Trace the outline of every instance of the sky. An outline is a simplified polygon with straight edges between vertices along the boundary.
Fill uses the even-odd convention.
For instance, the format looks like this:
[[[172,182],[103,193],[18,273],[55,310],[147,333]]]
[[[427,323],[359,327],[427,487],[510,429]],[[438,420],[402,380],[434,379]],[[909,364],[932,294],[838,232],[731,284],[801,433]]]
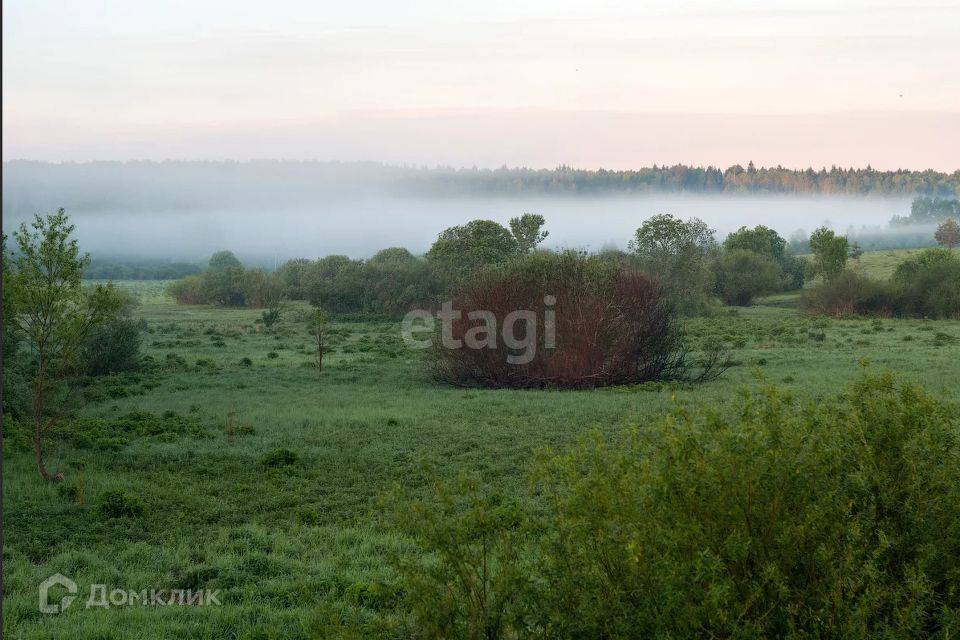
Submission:
[[[3,4],[3,157],[58,161],[150,159],[234,159],[269,158],[378,161],[422,165],[623,168],[676,163],[725,165],[751,160],[760,165],[960,169],[960,36],[960,1],[945,0],[927,2],[682,0],[613,1],[523,0],[472,2],[437,1],[177,0],[6,0]]]

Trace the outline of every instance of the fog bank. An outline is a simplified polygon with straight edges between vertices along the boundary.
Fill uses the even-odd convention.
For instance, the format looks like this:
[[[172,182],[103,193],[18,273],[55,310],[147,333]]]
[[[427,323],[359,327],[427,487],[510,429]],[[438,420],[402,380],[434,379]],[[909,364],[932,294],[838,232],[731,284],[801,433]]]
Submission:
[[[98,257],[203,260],[213,251],[227,247],[248,263],[272,266],[290,258],[343,254],[360,259],[388,246],[403,246],[418,254],[425,252],[442,229],[480,217],[505,223],[512,217],[527,212],[545,215],[550,236],[543,246],[595,250],[612,247],[625,248],[630,236],[644,220],[658,213],[701,218],[717,230],[719,239],[741,226],[767,225],[788,238],[800,228],[808,233],[824,223],[840,232],[866,227],[880,231],[893,216],[909,213],[910,201],[906,198],[879,198],[775,196],[698,196],[661,194],[612,197],[516,197],[512,196],[436,197],[341,196],[295,206],[275,207],[260,203],[242,207],[192,207],[141,209],[135,212],[90,208],[72,209],[69,202],[63,203],[77,225],[76,233],[84,250]],[[22,211],[4,217],[5,229],[29,217]]]

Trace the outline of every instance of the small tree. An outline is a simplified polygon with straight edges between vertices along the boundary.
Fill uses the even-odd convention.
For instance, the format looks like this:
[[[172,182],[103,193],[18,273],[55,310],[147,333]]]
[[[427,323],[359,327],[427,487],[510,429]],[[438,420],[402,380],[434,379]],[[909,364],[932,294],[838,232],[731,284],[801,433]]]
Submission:
[[[812,266],[813,275],[820,275],[829,280],[844,270],[849,254],[849,243],[846,237],[837,235],[831,230],[825,227],[821,227],[814,231],[809,240],[810,249],[814,255]]]
[[[212,255],[209,261],[209,269],[221,269],[231,267],[242,267],[242,264],[230,250],[221,250]]]
[[[516,241],[518,251],[522,253],[526,253],[532,250],[550,235],[548,231],[542,229],[545,224],[545,219],[543,215],[526,213],[521,216],[510,219],[509,226],[510,230]]]
[[[46,480],[56,479],[46,468],[44,461],[44,438],[69,408],[84,366],[82,355],[89,338],[96,329],[113,322],[122,308],[123,301],[110,284],[85,291],[81,282],[82,269],[89,261],[89,255],[80,256],[77,241],[70,238],[75,228],[62,208],[57,213],[43,217],[37,214],[30,228],[24,222],[14,234],[18,253],[12,258],[8,284],[12,290],[11,300],[15,308],[15,319],[20,334],[34,356],[30,371],[31,407],[34,425],[33,445],[38,472]]]
[[[315,349],[315,356],[318,372],[322,372],[323,359],[324,355],[330,351],[327,345],[327,337],[330,319],[329,314],[318,306],[315,306],[308,318],[308,324],[309,330],[314,339]]]
[[[934,235],[935,240],[942,246],[948,249],[952,249],[960,245],[960,226],[953,218],[948,218],[938,227]]]
[[[283,308],[281,301],[277,300],[261,313],[262,324],[268,329],[272,328],[281,319]]]

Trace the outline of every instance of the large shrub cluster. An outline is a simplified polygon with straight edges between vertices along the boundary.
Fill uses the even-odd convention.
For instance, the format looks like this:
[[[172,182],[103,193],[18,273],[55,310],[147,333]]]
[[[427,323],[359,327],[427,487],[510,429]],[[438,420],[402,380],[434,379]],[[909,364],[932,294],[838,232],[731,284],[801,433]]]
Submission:
[[[168,293],[181,304],[212,304],[221,306],[262,308],[274,305],[282,298],[282,284],[278,276],[256,268],[244,268],[238,259],[229,251],[219,251],[210,258],[208,269],[200,275],[191,275],[176,281],[169,286]]]
[[[687,375],[686,353],[671,303],[658,283],[642,274],[637,268],[600,257],[569,251],[561,253],[536,252],[486,270],[462,282],[453,296],[452,307],[460,316],[451,322],[447,337],[463,348],[444,345],[443,335],[435,340],[434,371],[439,380],[454,384],[517,388],[544,387],[578,388],[637,383]]]
[[[680,406],[654,424],[639,427],[612,441],[593,438],[565,454],[545,457],[537,467],[532,493],[520,500],[465,484],[440,491],[436,498],[399,503],[396,520],[426,551],[424,561],[399,565],[417,637],[528,638],[578,637],[883,638],[951,637],[960,624],[960,420],[956,409],[889,375],[867,376],[833,401],[798,398],[772,386],[744,393],[727,408],[691,409]]]
[[[445,281],[425,259],[416,257],[404,248],[388,248],[379,252],[367,260],[354,260],[344,256],[330,256],[314,261],[300,259],[287,262],[278,269],[277,274],[283,285],[284,295],[289,298],[306,300],[333,313],[361,313],[391,315],[401,315],[415,307],[432,305],[445,289]]]

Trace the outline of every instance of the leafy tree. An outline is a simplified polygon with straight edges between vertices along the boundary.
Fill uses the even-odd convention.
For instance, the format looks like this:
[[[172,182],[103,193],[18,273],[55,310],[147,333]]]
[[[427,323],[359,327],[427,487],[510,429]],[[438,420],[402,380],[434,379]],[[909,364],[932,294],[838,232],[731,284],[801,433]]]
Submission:
[[[401,247],[391,247],[379,251],[368,260],[366,264],[382,267],[393,267],[412,264],[418,262],[418,258],[405,248]]]
[[[723,247],[726,252],[741,250],[749,251],[771,258],[779,267],[781,283],[776,290],[801,288],[804,280],[803,275],[804,265],[791,251],[786,240],[775,231],[759,224],[751,230],[744,226],[732,233],[724,240]]]
[[[225,250],[221,250],[212,255],[209,261],[209,269],[220,269],[238,267],[242,267],[242,264],[231,251]]]
[[[242,266],[224,266],[210,269],[202,275],[202,295],[205,300],[216,305],[232,307],[243,307],[246,303],[244,284],[245,271]]]
[[[505,261],[518,252],[517,240],[510,231],[494,221],[486,220],[474,220],[466,224],[449,228],[443,231],[427,253],[427,257],[434,265],[456,277],[470,273],[484,266]]]
[[[743,249],[737,249],[725,253],[720,260],[717,276],[717,290],[722,299],[728,304],[748,307],[756,296],[773,293],[779,290],[781,282],[780,267],[770,256]]]
[[[745,226],[727,236],[723,243],[724,251],[732,251],[743,250],[767,256],[779,264],[783,263],[787,250],[787,242],[775,230],[759,225],[750,230]]]
[[[304,284],[304,280],[310,268],[312,263],[309,259],[303,258],[289,260],[280,266],[275,272],[281,283],[283,288],[283,295],[290,299],[305,299]]]
[[[303,287],[306,299],[315,306],[320,306],[332,313],[354,313],[363,312],[366,295],[363,278],[363,263],[343,255],[331,255],[316,261],[306,270],[303,279]]]
[[[702,220],[695,218],[683,221],[669,214],[655,215],[642,224],[629,244],[629,248],[647,272],[663,281],[678,300],[687,305],[691,300],[704,295],[713,288],[713,279],[710,269],[710,262],[718,249],[713,230]]]
[[[380,314],[401,315],[414,308],[430,307],[434,300],[445,291],[443,284],[426,260],[414,258],[410,261],[389,263],[381,262],[367,262],[363,268],[364,310],[369,313]]]
[[[81,281],[82,268],[89,262],[89,256],[81,256],[75,239],[70,238],[75,228],[62,208],[57,213],[45,216],[36,215],[30,228],[25,223],[14,233],[18,251],[10,261],[12,268],[7,284],[11,288],[17,328],[34,358],[30,370],[31,410],[34,424],[33,445],[38,472],[46,480],[57,479],[47,470],[44,460],[44,439],[70,406],[83,368],[83,349],[93,332],[115,320],[123,303],[111,285],[84,290]]]
[[[639,257],[645,261],[670,260],[692,253],[705,253],[716,248],[716,243],[713,230],[704,222],[696,217],[685,222],[669,214],[660,214],[652,217],[641,225],[630,242],[629,248]]]
[[[960,226],[954,218],[949,218],[939,225],[934,235],[935,240],[942,246],[948,249],[952,249],[960,244]]]
[[[837,235],[831,230],[825,227],[820,227],[811,234],[809,244],[814,257],[811,267],[814,276],[820,275],[827,279],[833,278],[844,270],[849,254],[849,243],[846,237]]]
[[[2,294],[2,359],[2,412],[5,419],[20,418],[29,413],[29,406],[27,401],[29,390],[25,376],[24,355],[20,348],[23,341],[17,317],[17,312],[12,277],[11,257],[7,248],[7,235],[2,235]]]
[[[279,278],[274,274],[268,273],[260,269],[248,269],[243,272],[242,285],[244,303],[247,307],[256,308],[270,307],[279,303],[282,296],[283,287]]]
[[[522,253],[526,253],[532,250],[550,235],[548,231],[542,229],[545,224],[545,219],[543,215],[526,213],[521,216],[510,219],[509,226],[511,232],[516,242],[518,251]]]

